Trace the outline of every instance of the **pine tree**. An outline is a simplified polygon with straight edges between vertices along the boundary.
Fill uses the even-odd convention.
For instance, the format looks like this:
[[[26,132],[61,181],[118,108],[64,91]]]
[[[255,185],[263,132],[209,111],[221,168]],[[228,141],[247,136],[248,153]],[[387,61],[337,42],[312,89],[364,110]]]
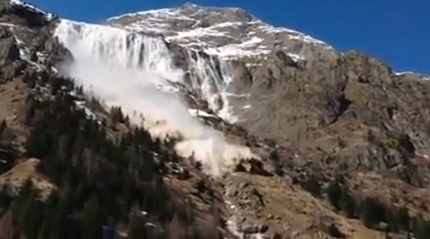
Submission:
[[[428,221],[420,214],[421,215],[418,215],[414,221],[414,235],[416,238],[417,239],[426,239],[430,238],[430,222]]]
[[[64,195],[59,198],[59,199],[58,203],[54,209],[52,216],[51,231],[50,235],[51,235],[50,239],[63,239],[65,238],[67,234],[66,224],[66,220],[67,215],[69,215],[70,208],[72,207],[71,199],[70,199],[69,195]]]
[[[24,228],[29,232],[38,230],[38,239],[67,239],[71,231],[78,231],[86,239],[95,239],[100,237],[102,223],[109,217],[115,221],[126,220],[132,202],[139,202],[140,206],[162,221],[168,221],[177,209],[173,204],[165,185],[158,172],[162,165],[156,165],[151,152],[155,152],[167,162],[179,158],[172,149],[174,142],[162,143],[158,140],[153,140],[148,132],[142,128],[135,128],[122,136],[120,142],[113,142],[106,137],[107,129],[99,125],[97,121],[86,117],[85,112],[74,105],[74,97],[67,94],[70,87],[68,79],[44,79],[52,85],[52,92],[55,96],[55,100],[43,101],[32,101],[28,121],[33,126],[26,147],[29,156],[37,157],[42,160],[37,169],[50,178],[59,188],[59,193],[45,202],[33,201],[27,201],[26,196],[30,195],[28,185],[23,188],[21,196],[17,197],[13,203],[19,212],[27,215],[39,205],[42,213],[36,211],[29,216]],[[126,120],[119,108],[115,120],[122,122]],[[136,225],[144,226],[137,218],[130,230]],[[140,234],[135,234],[135,238],[142,238]],[[90,198],[86,197],[90,193],[94,195]],[[99,199],[108,198],[109,202]]]
[[[85,204],[82,214],[82,216],[81,220],[83,224],[83,228],[82,237],[84,239],[94,239],[99,238],[102,224],[101,223],[100,213],[99,202],[96,196],[93,196],[89,198],[89,199]]]
[[[388,222],[390,230],[396,232],[400,230],[406,230],[406,231],[410,229],[410,219],[409,214],[407,208],[403,207],[399,208],[397,208],[391,209],[389,214],[385,218]],[[388,210],[389,209],[385,210],[388,211]]]
[[[0,123],[0,139],[1,141],[2,137],[4,131],[7,127],[6,120],[3,119]]]
[[[12,202],[13,200],[13,199],[9,194],[9,189],[8,184],[6,184],[2,186],[0,190],[0,208],[8,208]]]
[[[43,216],[42,205],[37,199],[38,195],[34,193],[27,198],[27,201],[23,208],[22,218],[24,223],[24,229],[27,239],[37,239],[37,237],[39,233],[39,229],[41,224],[43,220]]]
[[[366,226],[368,227],[372,227],[383,220],[385,216],[385,211],[382,205],[377,199],[371,198],[366,198],[362,204],[360,210],[361,208],[361,219]]]
[[[146,239],[147,237],[147,233],[144,220],[141,216],[137,215],[131,215],[128,231],[127,236],[128,234],[128,239]]]
[[[111,118],[113,122],[114,123],[123,123],[125,122],[125,118],[120,107],[112,107],[111,109],[110,116],[111,114]]]
[[[334,182],[330,182],[329,186],[327,188],[327,195],[330,202],[336,210],[340,210],[341,209],[340,204],[340,202],[342,198],[342,189],[338,182],[336,181]]]
[[[351,218],[356,216],[356,206],[354,201],[350,193],[347,189],[343,188],[342,193],[340,200],[339,205],[341,209],[345,214],[346,216]]]

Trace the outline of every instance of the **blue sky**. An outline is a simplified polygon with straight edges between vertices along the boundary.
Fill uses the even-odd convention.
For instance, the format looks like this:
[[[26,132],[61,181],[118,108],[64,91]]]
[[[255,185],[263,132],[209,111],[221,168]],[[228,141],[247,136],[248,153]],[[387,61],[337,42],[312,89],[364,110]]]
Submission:
[[[273,25],[286,27],[307,33],[330,44],[341,51],[353,50],[359,50],[385,61],[396,71],[412,71],[430,74],[430,15],[428,11],[430,7],[430,0],[276,0],[196,0],[191,2],[201,5],[216,6],[231,6],[243,8],[255,16]],[[109,17],[119,15],[124,13],[166,7],[179,6],[187,2],[178,0],[68,0],[27,0],[27,1],[44,9],[55,13],[65,18],[93,22],[100,22]]]

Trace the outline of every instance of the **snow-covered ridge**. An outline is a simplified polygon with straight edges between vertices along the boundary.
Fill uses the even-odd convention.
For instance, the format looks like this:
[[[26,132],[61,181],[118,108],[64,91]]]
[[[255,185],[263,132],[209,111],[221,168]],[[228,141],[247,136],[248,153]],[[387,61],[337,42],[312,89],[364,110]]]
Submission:
[[[31,4],[18,0],[10,0],[10,2],[13,6],[14,5],[22,6],[34,12],[44,15],[48,21],[49,20],[51,19],[55,16],[52,14],[42,10]]]
[[[428,81],[429,79],[430,81],[430,77],[429,75],[425,75],[410,71],[407,71],[403,72],[395,72],[393,73],[397,76],[412,75],[419,76],[420,79]]]
[[[204,50],[208,54],[221,56],[225,59],[233,59],[250,57],[255,58],[263,58],[274,49],[283,50],[295,60],[303,60],[305,51],[304,47],[299,44],[303,44],[313,47],[319,47],[335,52],[333,48],[324,42],[308,35],[291,29],[274,27],[262,21],[240,9],[236,8],[228,8],[206,7],[188,3],[183,6],[176,8],[165,8],[157,10],[143,11],[135,13],[124,14],[116,17],[109,18],[107,22],[112,26],[121,27],[135,31],[148,32],[164,35],[167,41],[175,42],[183,46],[200,49]]]

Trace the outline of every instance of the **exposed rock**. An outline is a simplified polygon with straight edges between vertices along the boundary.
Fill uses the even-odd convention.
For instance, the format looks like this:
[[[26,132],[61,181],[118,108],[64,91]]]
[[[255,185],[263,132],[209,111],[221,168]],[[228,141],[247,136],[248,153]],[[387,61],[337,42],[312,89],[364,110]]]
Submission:
[[[251,225],[245,226],[247,225],[242,225],[241,232],[243,232],[245,234],[251,234],[264,233],[268,230],[268,226],[263,224],[259,224],[261,225]]]
[[[49,23],[50,19],[47,19],[46,15],[41,12],[37,11],[36,9],[27,7],[23,4],[15,4],[11,1],[6,0],[2,0],[0,3],[0,21],[29,27],[34,28],[42,27]]]
[[[178,164],[176,163],[170,162],[167,164],[168,170],[168,172],[177,176],[178,179],[185,180],[189,179],[191,176],[189,170]]]
[[[19,49],[14,38],[8,30],[1,26],[0,27],[0,64],[3,65],[9,62],[19,59],[20,54]]]

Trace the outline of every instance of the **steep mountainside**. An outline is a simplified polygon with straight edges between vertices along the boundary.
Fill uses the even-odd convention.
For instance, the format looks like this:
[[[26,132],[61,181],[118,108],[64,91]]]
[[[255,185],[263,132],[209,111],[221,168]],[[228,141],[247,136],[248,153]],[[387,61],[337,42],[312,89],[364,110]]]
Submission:
[[[140,12],[109,18],[104,26],[63,19],[17,0],[0,3],[0,186],[0,239],[25,238],[336,238],[429,238],[430,161],[430,107],[427,103],[430,93],[429,78],[415,73],[399,74],[380,61],[358,52],[341,53],[326,43],[294,30],[270,26],[241,9],[205,7],[188,3],[180,7]]]

